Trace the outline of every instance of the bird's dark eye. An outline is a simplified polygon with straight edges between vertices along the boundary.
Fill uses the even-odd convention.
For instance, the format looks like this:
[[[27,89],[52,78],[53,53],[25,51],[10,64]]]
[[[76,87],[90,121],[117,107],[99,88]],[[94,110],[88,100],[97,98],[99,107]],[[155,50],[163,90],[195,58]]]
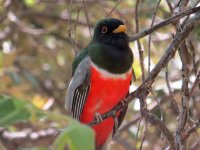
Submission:
[[[102,29],[102,33],[106,33],[108,30],[106,26],[103,26]]]

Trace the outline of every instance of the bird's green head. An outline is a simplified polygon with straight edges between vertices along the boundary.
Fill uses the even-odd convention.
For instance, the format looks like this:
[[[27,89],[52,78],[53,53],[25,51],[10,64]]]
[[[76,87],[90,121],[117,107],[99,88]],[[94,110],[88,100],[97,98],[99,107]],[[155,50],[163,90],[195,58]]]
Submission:
[[[107,18],[100,20],[95,26],[94,31],[93,42],[97,42],[99,43],[112,45],[120,47],[129,45],[128,44],[128,37],[125,33],[127,29],[123,22],[117,19],[113,18]]]

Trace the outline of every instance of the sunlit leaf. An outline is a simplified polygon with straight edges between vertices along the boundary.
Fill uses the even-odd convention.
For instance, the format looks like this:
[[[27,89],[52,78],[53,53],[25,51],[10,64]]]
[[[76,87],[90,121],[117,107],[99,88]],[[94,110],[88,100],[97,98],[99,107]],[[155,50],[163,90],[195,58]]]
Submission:
[[[57,61],[58,65],[62,66],[65,65],[65,57],[62,55],[58,55],[57,57]]]
[[[32,102],[36,107],[41,108],[44,106],[47,100],[46,98],[45,98],[40,95],[35,95],[32,100]]]
[[[31,7],[31,6],[35,5],[36,1],[37,0],[24,0],[24,2],[27,6]]]
[[[139,60],[135,60],[133,66],[134,72],[137,80],[139,77],[141,77],[141,73],[142,73],[140,66]]]

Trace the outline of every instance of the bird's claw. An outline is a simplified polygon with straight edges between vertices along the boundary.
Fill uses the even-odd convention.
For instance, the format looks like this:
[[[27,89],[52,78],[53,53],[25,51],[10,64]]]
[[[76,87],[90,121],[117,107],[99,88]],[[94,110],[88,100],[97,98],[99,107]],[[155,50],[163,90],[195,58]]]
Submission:
[[[123,107],[127,105],[127,99],[125,98],[121,101],[119,102],[121,103]]]
[[[118,130],[119,124],[118,124],[118,118],[117,115],[113,115],[112,117],[113,117],[114,120],[114,133],[117,133]],[[97,112],[95,113],[95,120],[97,121],[97,123],[100,123],[103,122],[103,119],[100,113]],[[126,102],[124,103],[124,105],[126,105]],[[123,104],[123,103],[122,103]]]
[[[95,119],[96,119],[98,123],[100,123],[104,120],[103,119],[100,113],[96,112],[95,115]]]
[[[112,116],[114,120],[114,133],[117,133],[119,127],[118,118],[116,114]],[[119,102],[122,104],[123,108],[126,108],[124,107],[128,105],[127,100],[125,97],[122,101]],[[120,110],[123,111],[123,110],[124,109]]]

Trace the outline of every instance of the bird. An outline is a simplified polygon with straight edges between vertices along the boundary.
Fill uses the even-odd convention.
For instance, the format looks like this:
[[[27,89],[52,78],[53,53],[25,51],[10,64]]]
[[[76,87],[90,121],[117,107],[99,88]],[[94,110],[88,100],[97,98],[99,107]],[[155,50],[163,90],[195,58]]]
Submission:
[[[72,117],[82,123],[87,124],[98,118],[103,114],[109,111],[125,99],[129,92],[129,87],[132,81],[133,69],[132,65],[133,63],[133,54],[131,49],[129,46],[129,38],[126,32],[127,28],[124,23],[120,20],[116,18],[105,18],[98,21],[95,26],[93,36],[91,40],[87,46],[83,49],[80,52],[75,58],[72,64],[72,76],[67,90],[66,101],[65,105],[68,112],[71,113]],[[92,127],[95,134],[95,140],[96,150],[107,150],[109,143],[112,138],[116,133],[115,126],[116,122],[118,129],[121,124],[127,111],[127,105],[126,108],[116,113],[115,116],[116,119],[110,117],[104,120],[100,120],[100,122]]]

